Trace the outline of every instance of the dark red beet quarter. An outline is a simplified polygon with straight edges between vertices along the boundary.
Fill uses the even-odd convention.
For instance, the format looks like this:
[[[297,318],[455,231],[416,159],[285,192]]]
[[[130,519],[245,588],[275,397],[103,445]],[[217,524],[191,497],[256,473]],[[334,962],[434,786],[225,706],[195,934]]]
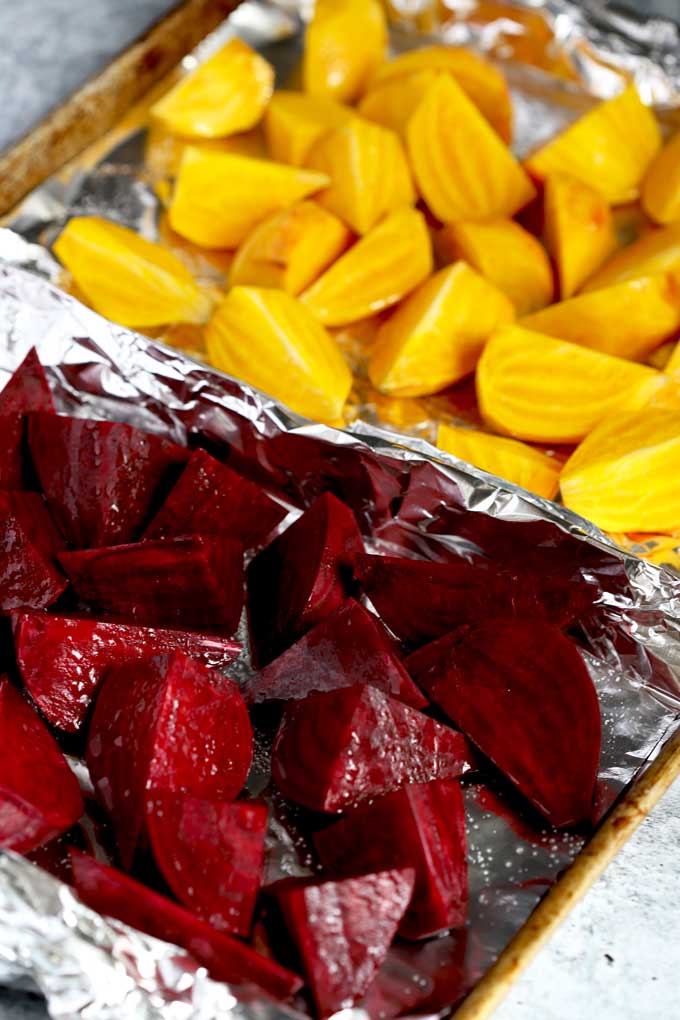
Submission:
[[[349,688],[309,695],[305,700],[287,703],[272,752],[272,772],[278,787],[287,797],[311,809],[340,814],[361,802],[387,793],[406,784],[458,777],[472,766],[471,748],[463,735],[437,722],[369,685],[360,684]]]
[[[573,643],[556,628],[539,620],[505,619],[466,626],[413,654],[406,663],[428,694],[555,827],[570,827],[590,817],[601,744],[601,721],[597,694],[583,660]]]
[[[43,609],[53,604],[67,587],[66,580],[57,568],[55,560],[62,543],[41,496],[37,493],[16,491],[0,491],[0,611],[4,612],[23,607]]]
[[[0,415],[6,415],[34,411],[55,412],[51,391],[35,348],[31,348],[23,360],[0,393]]]

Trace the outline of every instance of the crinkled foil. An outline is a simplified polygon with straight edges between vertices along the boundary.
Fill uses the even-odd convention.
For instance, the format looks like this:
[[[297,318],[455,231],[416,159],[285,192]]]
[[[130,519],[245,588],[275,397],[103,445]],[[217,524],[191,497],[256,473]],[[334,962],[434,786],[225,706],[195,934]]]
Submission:
[[[345,432],[307,423],[258,392],[157,343],[107,322],[35,273],[15,267],[21,261],[36,268],[36,251],[7,231],[0,236],[0,248],[9,258],[0,268],[0,381],[8,376],[34,342],[47,369],[60,412],[122,420],[185,442],[188,430],[205,429],[212,435],[248,434],[256,441],[284,434],[312,437],[358,456],[371,450],[397,467],[402,479],[425,463],[436,464],[445,479],[456,482],[465,505],[473,512],[519,521],[550,521],[591,545],[614,549],[593,526],[558,506],[510,486],[499,486],[486,474],[467,468],[419,439],[398,447],[390,434],[360,422]],[[84,908],[67,887],[23,859],[9,853],[0,856],[0,983],[33,983],[45,995],[52,1016],[120,1020],[226,1017],[236,1020],[270,1020],[295,1014],[262,998],[215,983],[182,952]],[[466,789],[468,824],[471,911],[468,931],[415,945],[400,944],[390,952],[380,978],[401,1003],[413,1002],[413,989],[431,991],[428,1001],[432,1015],[448,1010],[481,975],[524,921],[547,889],[581,849],[586,836],[542,830],[507,791],[472,782]],[[676,724],[680,702],[680,580],[643,561],[622,555],[633,595],[603,595],[597,618],[605,625],[592,633],[591,651],[583,653],[597,688],[603,716],[603,741],[597,809],[599,818],[653,756]],[[267,879],[309,872],[310,863],[296,837],[294,823],[273,799],[273,816],[268,841]],[[623,649],[611,640],[608,624],[616,622],[636,644]],[[653,653],[660,672],[634,653],[637,647]],[[366,1014],[357,1008],[342,1015],[357,1020]]]

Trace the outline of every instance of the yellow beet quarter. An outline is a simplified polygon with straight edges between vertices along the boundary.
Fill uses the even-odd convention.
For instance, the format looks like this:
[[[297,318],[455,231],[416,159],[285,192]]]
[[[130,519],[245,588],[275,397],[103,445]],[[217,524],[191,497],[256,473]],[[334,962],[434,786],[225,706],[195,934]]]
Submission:
[[[312,147],[325,133],[338,127],[353,116],[353,111],[329,98],[311,96],[301,92],[277,90],[271,99],[264,118],[264,131],[270,153],[274,160],[297,166],[303,165]]]
[[[128,327],[141,328],[177,323],[205,323],[210,316],[213,302],[196,284],[191,274],[178,257],[162,246],[146,240],[131,230],[97,217],[74,217],[67,224],[54,245],[54,251],[92,307],[103,316]]]
[[[262,390],[300,414],[317,420],[334,422],[339,419],[352,384],[351,373],[336,344],[316,318],[296,299],[282,291],[264,288],[235,286],[220,304],[206,329],[206,345],[211,362],[218,368]]]
[[[673,410],[647,410],[615,414],[603,421],[580,445],[564,466],[560,482],[564,504],[608,531],[630,531],[643,532],[670,531],[680,527],[680,487],[677,480],[680,467],[680,412]]]
[[[443,223],[487,217],[510,217],[534,197],[535,190],[527,175],[501,139],[451,76],[442,74],[430,86],[409,121],[407,129],[408,150],[417,186],[431,211]]]
[[[360,96],[385,56],[387,44],[387,26],[383,7],[379,0],[316,0],[313,17],[306,30],[303,63],[303,78],[305,91],[314,96],[325,96],[351,103]]]
[[[556,459],[524,443],[504,437],[497,436],[476,430],[442,425],[438,429],[437,447],[481,469],[511,482],[545,498],[553,499],[558,491],[561,464]]]
[[[680,222],[664,228],[651,230],[644,234],[631,244],[617,251],[585,285],[582,291],[587,292],[652,275],[670,273],[680,282]]]
[[[588,184],[571,175],[563,173],[548,174],[545,184],[544,199],[546,244],[555,261],[561,299],[571,297],[592,275],[617,247],[616,237],[610,207],[603,195]]]
[[[330,182],[326,175],[281,164],[213,151],[205,152],[196,147],[189,147],[183,156],[169,213],[170,224],[177,233],[196,244],[209,248],[233,248],[240,244],[252,229],[266,217],[325,187]]]
[[[151,109],[151,113],[171,132],[190,138],[217,138],[249,130],[260,120],[273,92],[274,82],[274,71],[270,64],[240,39],[234,39],[208,59],[161,98]]]
[[[369,374],[372,384],[383,393],[398,396],[418,396],[435,393],[473,372],[487,338],[494,329],[513,320],[514,312],[511,302],[504,294],[485,280],[464,262],[459,262],[436,273],[409,296],[380,328],[369,364]]]
[[[649,168],[643,184],[642,193],[642,205],[649,216],[659,224],[668,224],[680,220],[680,132],[678,132],[656,156]]]
[[[651,162],[661,146],[660,130],[653,113],[642,102],[634,86],[630,85],[619,95],[598,105],[529,157],[524,164],[530,173],[542,181],[555,172],[567,173],[594,187],[612,204],[620,204],[635,200],[638,196],[641,183]]]

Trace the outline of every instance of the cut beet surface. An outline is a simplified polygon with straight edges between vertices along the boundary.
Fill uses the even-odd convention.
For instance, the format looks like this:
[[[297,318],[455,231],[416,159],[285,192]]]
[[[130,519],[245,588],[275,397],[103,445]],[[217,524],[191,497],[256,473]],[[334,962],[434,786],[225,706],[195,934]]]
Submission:
[[[192,455],[180,478],[145,532],[144,537],[152,539],[191,534],[204,534],[222,536],[239,541],[247,549],[255,547],[263,542],[275,527],[287,514],[287,509],[275,501],[260,487],[219,462],[202,450],[196,450]]]
[[[153,626],[176,625],[183,628],[217,629],[226,634],[233,634],[239,623],[243,601],[243,553],[240,545],[227,539],[207,536],[189,536],[65,553],[60,556],[60,561],[79,597],[93,609],[116,618]]]
[[[124,923],[157,938],[183,947],[202,965],[206,967],[214,979],[242,985],[252,983],[276,999],[287,999],[302,986],[301,979],[275,962],[261,955],[239,940],[217,931],[208,923],[192,915],[189,911],[117,870],[77,851],[71,851],[71,862],[74,884],[79,897],[86,905],[104,915],[117,918]]]
[[[340,1009],[352,1006],[366,991],[384,959],[413,894],[414,873],[411,868],[387,870],[337,881],[312,882],[284,881],[273,889],[293,940],[298,950],[311,991],[321,1017],[326,1017]]]
[[[86,758],[98,798],[112,818],[123,866],[128,868],[144,826],[146,806],[157,790],[217,800],[234,798],[243,787],[252,759],[252,730],[246,707],[236,683],[178,652],[125,665],[108,673],[97,698],[89,733]]]
[[[84,807],[78,783],[52,736],[30,706],[5,677],[0,679],[0,848],[28,852],[68,830],[83,815]]]
[[[436,781],[422,784],[412,784],[357,808],[340,821],[316,834],[315,841],[321,860],[332,871],[349,874],[375,869],[412,866],[415,870],[415,888],[413,900],[400,926],[400,933],[409,938],[422,938],[445,930],[464,926],[467,913],[467,877],[465,813],[460,786],[456,781]]]
[[[25,416],[19,412],[12,414],[1,414],[0,419],[1,440],[0,451],[0,488],[15,489],[20,489],[24,487],[25,463],[24,450]]]
[[[66,731],[75,732],[82,726],[95,693],[107,670],[146,657],[181,650],[210,668],[222,670],[239,655],[242,646],[226,638],[188,631],[148,628],[102,621],[86,617],[70,617],[33,612],[15,612],[12,617],[17,664],[26,687],[38,708],[51,723]]]
[[[369,683],[415,708],[424,708],[428,702],[397,657],[393,643],[378,619],[350,598],[248,682],[244,694],[248,704],[272,700],[302,699],[314,691],[328,691],[358,683]]]
[[[272,772],[278,787],[290,799],[311,809],[340,814],[361,802],[385,794],[406,784],[454,778],[472,767],[472,749],[463,735],[437,722],[369,685],[361,684],[329,692],[314,694],[302,701],[290,702],[285,708],[272,753]]]
[[[597,694],[585,665],[574,645],[558,629],[542,621],[512,620],[493,620],[465,627],[414,653],[406,664],[431,697],[482,751],[556,828],[578,824],[590,815],[601,744],[601,721]]]
[[[41,496],[37,493],[16,491],[0,491],[0,612],[24,607],[42,609],[52,605],[67,587],[66,580],[57,568],[55,559],[63,544]]]
[[[251,562],[248,572],[248,606],[253,655],[258,666],[264,665],[280,654],[307,631],[338,608],[351,592],[354,566],[358,556],[363,550],[363,542],[352,511],[328,492],[322,496],[301,516]]]
[[[155,862],[171,890],[186,907],[219,930],[247,937],[251,930],[255,903],[261,885],[264,856],[264,843],[268,819],[268,808],[264,803],[245,801],[214,801],[158,791],[147,809],[146,825]]]
[[[77,548],[101,547],[129,542],[137,536],[149,518],[154,496],[161,485],[173,479],[172,471],[187,463],[188,451],[167,440],[125,424],[36,413],[28,417],[28,437],[32,460],[52,514],[67,541]]]
[[[54,412],[54,403],[49,385],[35,348],[31,348],[26,356],[0,393],[0,415],[4,415],[37,411]]]

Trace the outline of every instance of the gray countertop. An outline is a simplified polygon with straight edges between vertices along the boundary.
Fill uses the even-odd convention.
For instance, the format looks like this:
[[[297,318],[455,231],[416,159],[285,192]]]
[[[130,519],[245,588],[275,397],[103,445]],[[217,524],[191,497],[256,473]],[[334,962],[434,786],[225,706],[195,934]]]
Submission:
[[[680,786],[678,782],[513,988],[509,998],[498,1011],[494,1020],[678,1020],[680,1016],[680,869],[677,858],[680,845]],[[3,114],[0,124],[0,150],[8,146],[173,6],[177,0],[0,0],[0,92]],[[0,991],[1,1020],[38,1020],[46,1014],[35,999]],[[637,9],[648,15],[665,14],[680,18],[680,0],[638,0]]]

